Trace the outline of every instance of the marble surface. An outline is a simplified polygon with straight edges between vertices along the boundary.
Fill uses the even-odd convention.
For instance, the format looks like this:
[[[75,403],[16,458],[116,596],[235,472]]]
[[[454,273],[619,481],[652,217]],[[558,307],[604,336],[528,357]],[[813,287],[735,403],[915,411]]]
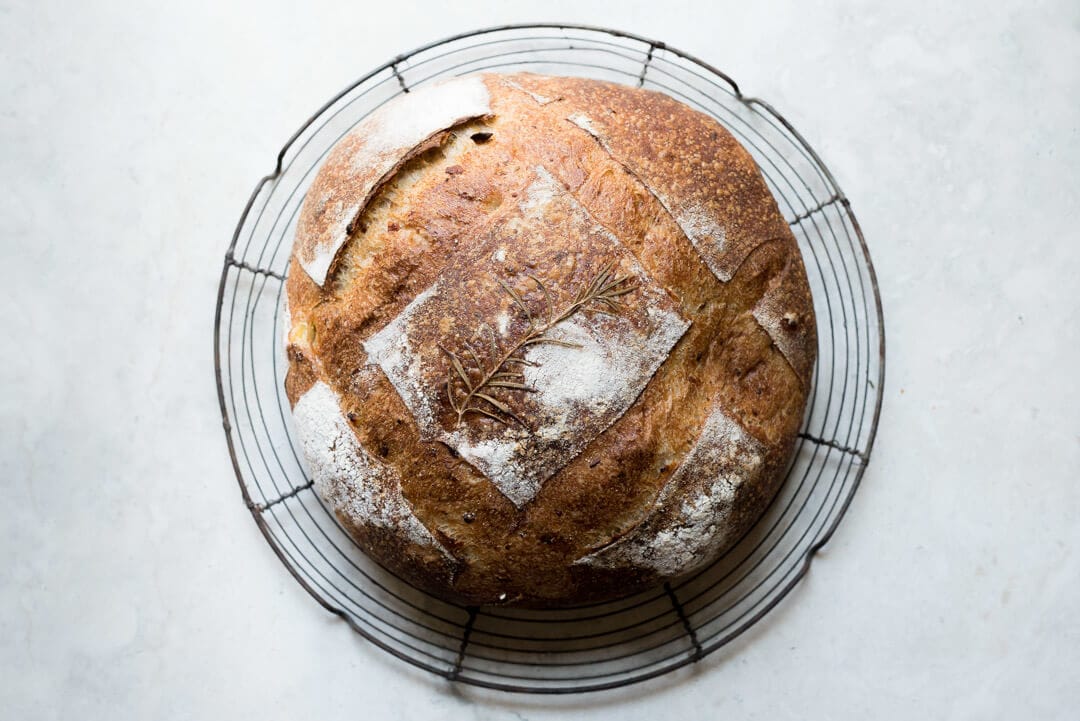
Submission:
[[[1074,718],[1080,703],[1080,382],[1080,181],[1080,6],[1073,0],[980,3],[650,2],[441,3],[419,8],[405,3],[45,3],[0,1],[0,252],[7,290],[0,297],[5,336],[0,403],[0,710],[11,719],[356,718],[494,719],[819,718]],[[222,252],[250,190],[298,123],[347,82],[402,50],[474,26],[545,18],[618,26],[665,40],[717,65],[783,111],[820,151],[855,204],[880,275],[889,345],[885,406],[873,462],[844,523],[800,587],[752,631],[697,666],[631,689],[564,699],[523,698],[452,687],[388,658],[319,608],[283,570],[241,505],[221,430],[212,372],[211,325]]]

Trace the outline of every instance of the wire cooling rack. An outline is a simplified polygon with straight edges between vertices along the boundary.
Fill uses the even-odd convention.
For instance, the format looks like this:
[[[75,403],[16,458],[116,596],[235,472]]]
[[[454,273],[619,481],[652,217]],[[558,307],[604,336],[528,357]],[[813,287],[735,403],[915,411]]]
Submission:
[[[869,460],[881,405],[884,374],[884,332],[880,299],[868,250],[848,200],[814,150],[780,114],[764,101],[743,95],[734,81],[717,69],[663,43],[612,30],[570,25],[519,25],[479,30],[424,46],[369,73],[318,110],[283,146],[273,172],[260,181],[246,205],[224,259],[215,320],[215,371],[228,446],[244,500],[265,537],[292,575],[319,603],[373,643],[398,658],[454,681],[514,692],[569,693],[613,688],[652,678],[698,660],[734,639],[779,603],[807,571],[813,555],[828,541],[851,501]],[[288,259],[302,198],[329,149],[360,120],[397,95],[441,78],[485,70],[585,76],[661,91],[717,119],[751,152],[790,224],[805,259],[818,323],[819,348],[811,396],[796,452],[781,491],[761,521],[723,558],[692,576],[619,601],[551,611],[464,607],[447,603],[408,585],[366,557],[316,496],[300,458],[283,389],[285,366],[279,318]]]

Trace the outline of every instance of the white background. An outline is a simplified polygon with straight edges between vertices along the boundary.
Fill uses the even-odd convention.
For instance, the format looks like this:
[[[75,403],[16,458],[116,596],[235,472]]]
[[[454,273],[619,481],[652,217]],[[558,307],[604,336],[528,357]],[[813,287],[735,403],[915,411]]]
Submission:
[[[1080,7],[1076,0],[996,2],[565,2],[317,3],[44,3],[0,1],[0,379],[0,716],[11,719],[660,718],[1076,718],[1080,708],[1080,239]],[[771,100],[819,150],[854,203],[880,276],[889,341],[885,405],[873,461],[846,519],[801,586],[751,632],[695,667],[626,691],[551,701],[457,689],[384,656],[318,607],[276,560],[242,505],[226,451],[212,374],[213,307],[223,252],[246,198],[284,141],[312,111],[350,81],[403,50],[472,27],[542,19],[611,25],[666,41],[725,69],[749,93]]]

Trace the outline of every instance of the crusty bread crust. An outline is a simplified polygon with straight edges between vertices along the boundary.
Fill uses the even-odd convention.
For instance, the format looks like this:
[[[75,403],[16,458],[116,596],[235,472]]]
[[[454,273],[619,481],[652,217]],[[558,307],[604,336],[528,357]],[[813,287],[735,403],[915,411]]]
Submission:
[[[554,606],[617,597],[702,566],[732,545],[760,516],[779,488],[805,407],[817,347],[812,302],[798,247],[751,157],[717,122],[661,94],[595,81],[523,75],[480,75],[488,93],[486,114],[470,113],[424,131],[422,143],[404,149],[374,181],[349,150],[363,141],[346,138],[314,181],[320,193],[365,198],[320,278],[309,275],[298,259],[331,233],[329,215],[308,196],[286,285],[289,307],[287,395],[294,406],[313,389],[332,389],[369,465],[385,464],[384,473],[335,475],[323,457],[317,487],[367,553],[422,588],[458,602]],[[540,446],[530,425],[542,414],[532,393],[507,388],[498,398],[521,423],[486,405],[491,416],[458,417],[441,383],[458,383],[451,358],[490,333],[495,357],[530,328],[520,305],[539,316],[610,266],[630,279],[614,308],[589,305],[556,330],[592,333],[603,353],[616,351],[637,333],[671,333],[658,368],[631,366],[627,377],[641,381],[623,406],[616,390],[606,402],[619,413],[570,414],[561,440],[555,433]],[[418,543],[398,527],[371,519],[339,499],[358,484],[398,484],[380,497],[400,498],[429,535]],[[536,457],[550,465],[525,492],[507,493],[489,466],[467,461],[468,449],[499,442],[522,458]],[[535,188],[552,186],[538,201]],[[480,371],[464,368],[474,383]]]

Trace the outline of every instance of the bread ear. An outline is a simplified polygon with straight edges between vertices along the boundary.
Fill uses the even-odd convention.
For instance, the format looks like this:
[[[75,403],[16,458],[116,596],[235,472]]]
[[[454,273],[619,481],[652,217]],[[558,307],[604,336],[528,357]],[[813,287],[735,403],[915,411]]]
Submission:
[[[467,76],[423,87],[397,97],[364,119],[334,147],[307,193],[301,212],[294,251],[299,264],[319,287],[325,284],[338,255],[364,208],[382,184],[410,159],[430,148],[438,146],[446,137],[446,131],[465,122],[491,113],[488,90],[481,76]]]

